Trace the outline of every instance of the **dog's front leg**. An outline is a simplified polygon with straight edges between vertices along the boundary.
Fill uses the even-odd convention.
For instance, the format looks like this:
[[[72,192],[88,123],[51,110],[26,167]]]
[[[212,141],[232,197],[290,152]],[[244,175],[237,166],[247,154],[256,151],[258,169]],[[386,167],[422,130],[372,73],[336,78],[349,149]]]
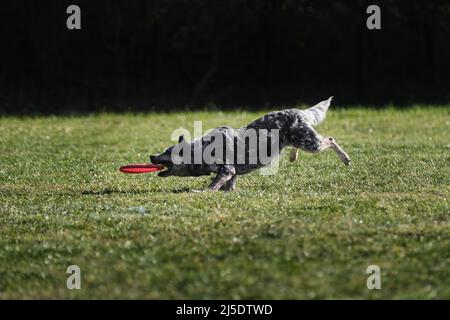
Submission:
[[[211,191],[217,191],[221,188],[231,179],[236,175],[236,171],[234,167],[229,165],[222,165],[224,166],[220,166],[217,175],[211,183],[208,188]]]
[[[219,190],[222,191],[226,191],[226,192],[230,191],[234,191],[235,189],[236,182],[238,175],[236,174],[234,175],[233,175],[231,179],[226,182]]]

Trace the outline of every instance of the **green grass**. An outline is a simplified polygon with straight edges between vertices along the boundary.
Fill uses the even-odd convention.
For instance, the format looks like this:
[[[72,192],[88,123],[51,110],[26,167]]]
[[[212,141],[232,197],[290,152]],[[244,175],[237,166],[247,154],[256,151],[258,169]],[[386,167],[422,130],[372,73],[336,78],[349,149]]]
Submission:
[[[210,178],[159,178],[155,175],[123,175],[117,169],[120,165],[147,161],[149,155],[169,145],[172,130],[181,126],[192,130],[194,120],[203,120],[203,129],[223,124],[242,126],[263,113],[220,112],[126,115],[104,114],[84,117],[0,118],[0,298],[200,298],[298,299],[303,298],[450,298],[450,234],[449,195],[450,107],[437,108],[387,109],[379,111],[360,109],[332,110],[325,122],[316,129],[322,134],[334,136],[352,159],[354,167],[346,168],[332,151],[317,155],[302,153],[298,162],[289,163],[285,152],[277,176],[264,176],[256,172],[240,178],[235,193],[193,193],[188,190],[205,188]],[[66,267],[72,264],[80,265],[82,275],[82,289],[70,291],[66,287]],[[382,290],[368,290],[366,268],[372,264],[380,265],[382,275]]]

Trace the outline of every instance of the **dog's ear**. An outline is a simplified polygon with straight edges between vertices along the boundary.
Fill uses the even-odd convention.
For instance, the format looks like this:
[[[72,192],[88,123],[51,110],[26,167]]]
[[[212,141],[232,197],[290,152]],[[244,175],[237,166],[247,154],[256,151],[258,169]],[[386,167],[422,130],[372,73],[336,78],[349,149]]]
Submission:
[[[180,135],[178,141],[178,143],[182,143],[180,142],[184,141],[184,136],[182,135]]]

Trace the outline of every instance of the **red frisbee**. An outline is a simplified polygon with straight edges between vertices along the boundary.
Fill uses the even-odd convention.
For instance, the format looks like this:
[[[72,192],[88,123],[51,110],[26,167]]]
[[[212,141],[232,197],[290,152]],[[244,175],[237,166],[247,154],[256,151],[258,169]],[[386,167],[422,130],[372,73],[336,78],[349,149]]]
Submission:
[[[120,167],[119,170],[124,173],[133,174],[137,174],[148,173],[157,171],[161,170],[165,168],[163,165],[153,164],[130,164],[132,165],[128,165]]]

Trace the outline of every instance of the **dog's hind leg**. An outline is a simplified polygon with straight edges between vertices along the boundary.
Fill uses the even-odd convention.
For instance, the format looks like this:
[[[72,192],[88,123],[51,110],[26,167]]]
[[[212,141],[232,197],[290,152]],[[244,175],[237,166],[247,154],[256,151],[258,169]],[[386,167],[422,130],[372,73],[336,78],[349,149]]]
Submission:
[[[349,166],[351,163],[350,157],[347,154],[336,142],[334,138],[330,137],[327,139],[329,139],[331,146],[331,147],[338,155],[343,163]]]
[[[219,168],[218,173],[211,183],[208,188],[211,191],[217,191],[223,187],[225,186],[225,188],[226,188],[225,184],[231,180],[232,180],[236,180],[232,178],[236,175],[236,171],[234,167],[229,165],[224,165],[220,167]],[[233,181],[230,182],[232,187]]]
[[[298,155],[299,151],[297,148],[292,148],[290,153],[290,157],[289,158],[290,162],[293,162],[297,160],[298,159]]]
[[[311,126],[307,126],[302,128],[303,130],[299,132],[292,137],[293,140],[291,145],[294,147],[299,148],[305,151],[315,153],[321,152],[329,148],[333,149],[338,155],[343,163],[350,166],[350,158],[346,153],[336,142],[334,138],[330,137],[324,138],[315,131]]]
[[[351,161],[349,157],[345,151],[338,145],[333,137],[330,137],[323,139],[319,147],[318,153],[319,152],[323,151],[329,148],[333,149],[338,155],[343,163],[347,165],[351,165]]]

